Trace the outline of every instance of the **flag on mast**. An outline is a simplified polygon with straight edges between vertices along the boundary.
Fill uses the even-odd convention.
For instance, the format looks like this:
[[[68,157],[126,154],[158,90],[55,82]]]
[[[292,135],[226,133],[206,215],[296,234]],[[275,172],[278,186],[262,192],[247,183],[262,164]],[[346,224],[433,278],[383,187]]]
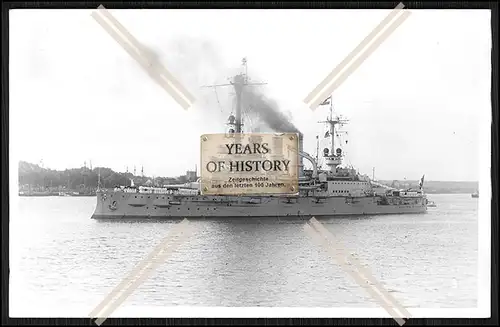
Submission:
[[[331,103],[331,100],[332,96],[329,96],[329,97],[325,99],[322,103],[319,104],[321,105],[327,105]]]
[[[421,178],[419,182],[419,186],[421,190],[422,189],[424,181],[424,179],[425,173]]]

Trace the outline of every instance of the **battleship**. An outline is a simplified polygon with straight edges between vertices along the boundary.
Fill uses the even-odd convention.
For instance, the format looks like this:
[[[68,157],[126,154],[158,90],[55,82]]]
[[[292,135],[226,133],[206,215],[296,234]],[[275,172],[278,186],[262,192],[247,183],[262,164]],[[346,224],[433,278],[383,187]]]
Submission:
[[[423,189],[423,175],[417,188],[398,189],[381,184],[360,173],[354,168],[343,165],[344,154],[340,144],[336,144],[337,128],[347,124],[347,120],[333,113],[332,100],[330,96],[330,110],[327,119],[319,123],[326,124],[329,146],[322,150],[322,165],[319,165],[319,152],[316,158],[304,151],[303,147],[304,135],[299,132],[299,163],[298,167],[299,191],[294,194],[253,195],[203,195],[200,188],[200,180],[180,185],[165,185],[158,187],[135,186],[133,182],[126,186],[117,186],[113,189],[97,189],[97,203],[91,219],[143,219],[225,218],[256,217],[260,218],[283,217],[301,218],[364,215],[405,214],[425,214],[429,203]],[[249,85],[246,68],[243,73],[235,75],[229,84],[234,88],[236,95],[236,104],[235,115],[230,114],[225,133],[243,133],[241,94]],[[305,170],[304,159],[310,162],[312,168]]]

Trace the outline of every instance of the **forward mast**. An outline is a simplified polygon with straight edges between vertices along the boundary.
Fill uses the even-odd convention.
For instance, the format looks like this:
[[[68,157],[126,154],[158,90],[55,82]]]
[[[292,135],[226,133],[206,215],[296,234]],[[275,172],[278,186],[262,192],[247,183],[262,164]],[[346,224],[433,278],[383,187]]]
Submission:
[[[329,104],[329,115],[325,121],[321,121],[318,123],[325,123],[328,127],[327,135],[330,137],[330,148],[325,148],[323,151],[323,156],[326,164],[329,168],[330,172],[335,173],[338,166],[342,164],[342,159],[343,155],[342,150],[339,146],[336,150],[335,147],[335,136],[340,133],[344,133],[342,131],[338,131],[336,127],[337,125],[342,126],[346,124],[348,120],[337,115],[334,115],[333,110],[333,102],[331,96],[321,104]]]

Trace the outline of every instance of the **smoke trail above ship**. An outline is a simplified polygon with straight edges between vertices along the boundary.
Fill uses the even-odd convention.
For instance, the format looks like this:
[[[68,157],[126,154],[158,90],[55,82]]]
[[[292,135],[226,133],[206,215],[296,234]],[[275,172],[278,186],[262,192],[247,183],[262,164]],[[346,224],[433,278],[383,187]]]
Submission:
[[[227,75],[228,69],[218,52],[216,45],[206,39],[200,37],[181,36],[164,41],[161,47],[156,47],[149,45],[143,45],[147,50],[149,56],[159,60],[189,91],[196,99],[193,107],[188,110],[196,112],[198,122],[193,122],[194,125],[200,124],[199,128],[220,130],[220,122],[227,118],[227,109],[231,107],[230,95],[231,87],[218,87],[216,91],[212,88],[203,88],[204,85],[208,85],[222,83],[227,83]]]
[[[260,122],[266,125],[275,132],[292,133],[300,133],[299,129],[291,122],[291,117],[288,117],[284,112],[280,110],[279,106],[276,101],[266,96],[257,88],[247,87],[243,93],[242,98],[242,105],[245,109],[245,111],[251,115],[255,115]]]
[[[198,100],[197,108],[192,108],[204,121],[204,128],[225,120],[229,110],[236,108],[231,95],[234,91],[231,86],[203,89],[202,85],[223,84],[228,84],[228,79],[236,73],[234,63],[226,64],[217,50],[217,46],[208,40],[202,38],[186,37],[171,39],[166,45],[166,49],[161,53],[168,53],[164,57],[165,64],[188,88]],[[291,122],[291,117],[281,110],[277,102],[265,94],[261,87],[248,86],[244,90],[241,103],[245,121],[247,122],[246,130],[261,131],[269,130],[275,132],[285,132],[300,133],[299,129]],[[158,52],[150,48],[151,55],[158,56]]]

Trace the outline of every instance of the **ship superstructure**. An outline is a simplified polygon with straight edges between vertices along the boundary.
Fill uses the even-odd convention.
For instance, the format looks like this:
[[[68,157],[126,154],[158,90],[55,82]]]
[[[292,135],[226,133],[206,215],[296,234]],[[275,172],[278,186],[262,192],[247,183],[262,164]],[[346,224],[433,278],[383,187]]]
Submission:
[[[97,204],[92,219],[153,218],[226,217],[230,218],[243,217],[312,217],[348,215],[403,214],[427,213],[427,200],[423,188],[423,176],[418,189],[396,189],[374,182],[366,175],[361,175],[355,169],[342,166],[344,154],[341,147],[336,145],[335,138],[338,132],[337,127],[347,124],[348,120],[334,114],[331,97],[329,115],[325,121],[320,122],[328,127],[328,134],[330,138],[330,146],[323,149],[322,156],[325,169],[318,167],[319,155],[315,158],[303,150],[303,134],[299,133],[299,193],[292,195],[201,195],[199,182],[193,182],[180,185],[166,185],[162,187],[126,186],[116,187],[111,190],[99,189],[97,195]],[[222,84],[218,86],[232,86],[236,94],[236,113],[229,115],[227,133],[243,133],[242,110],[241,98],[245,87],[264,83],[249,83],[245,68],[245,73],[237,74],[229,84]],[[310,162],[312,169],[304,169],[304,159]],[[246,59],[243,63],[246,69]]]

